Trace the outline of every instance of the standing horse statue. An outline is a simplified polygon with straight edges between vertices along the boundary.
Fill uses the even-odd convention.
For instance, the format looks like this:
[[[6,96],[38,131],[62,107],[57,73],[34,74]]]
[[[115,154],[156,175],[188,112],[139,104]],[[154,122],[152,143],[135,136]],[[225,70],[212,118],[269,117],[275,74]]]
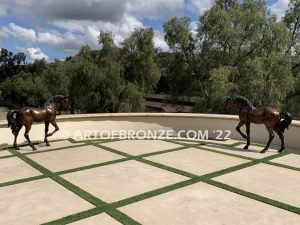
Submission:
[[[8,127],[10,127],[14,136],[14,141],[13,145],[16,150],[20,150],[17,144],[17,139],[19,132],[24,125],[25,127],[25,132],[24,136],[33,150],[37,150],[35,146],[31,142],[29,136],[29,132],[34,121],[35,122],[45,122],[45,136],[44,141],[46,144],[46,146],[50,146],[49,141],[48,143],[47,137],[49,137],[59,130],[59,128],[56,123],[56,111],[60,105],[65,109],[69,109],[70,105],[68,97],[66,97],[61,95],[57,95],[52,97],[46,102],[42,108],[23,107],[19,110],[11,110],[8,112],[6,117],[8,122]],[[54,131],[48,134],[49,122],[53,125],[55,129]],[[14,117],[15,113],[17,115]]]
[[[236,129],[241,135],[241,136],[247,140],[247,143],[244,149],[248,149],[250,142],[250,123],[261,124],[265,124],[266,128],[269,133],[269,139],[267,144],[263,150],[259,153],[265,153],[269,148],[272,141],[274,137],[274,131],[277,133],[281,141],[281,147],[278,152],[282,152],[285,148],[284,137],[284,132],[288,127],[292,121],[292,117],[290,113],[286,112],[279,112],[275,109],[270,107],[259,108],[255,108],[250,101],[246,98],[242,96],[238,95],[227,96],[225,103],[224,109],[228,112],[230,108],[235,104],[239,110],[239,115],[240,121]],[[246,126],[246,135],[239,129],[245,124]]]

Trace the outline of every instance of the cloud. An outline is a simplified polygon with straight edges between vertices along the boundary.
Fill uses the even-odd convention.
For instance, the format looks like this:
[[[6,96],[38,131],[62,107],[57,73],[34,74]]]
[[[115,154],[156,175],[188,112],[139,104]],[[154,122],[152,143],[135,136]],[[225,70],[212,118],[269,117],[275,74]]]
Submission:
[[[166,19],[176,16],[183,15],[185,6],[185,0],[62,0],[28,0],[24,1],[16,0],[1,0],[1,4],[9,8],[13,13],[15,15],[24,19],[39,17],[48,20],[78,20],[101,21],[117,22],[122,20],[125,14],[133,16],[137,18]]]
[[[29,18],[33,19],[42,18],[45,20],[66,19],[79,20],[85,20],[96,21],[100,20],[107,21],[118,21],[122,16],[125,12],[126,8],[126,1],[120,0],[62,0],[45,0],[41,1],[39,0],[28,0],[24,1],[16,0],[1,0],[3,5],[9,7],[13,14],[24,19]]]
[[[189,8],[195,11],[200,15],[201,15],[207,10],[208,10],[214,5],[215,1],[216,0],[190,0],[188,3],[188,8]]]
[[[70,32],[61,33],[57,31],[53,30],[38,30],[36,31],[32,29],[28,29],[17,25],[11,22],[8,26],[4,26],[0,27],[0,40],[11,36],[21,41],[25,42],[29,45],[44,44],[55,47],[64,51],[70,54],[75,54],[79,49],[82,45],[87,44],[85,39],[83,35],[77,34],[77,35]]]
[[[0,15],[1,16],[2,9],[6,9],[3,12],[15,17],[22,21],[30,25],[31,29],[21,26],[19,24],[13,23],[0,27],[0,40],[10,37],[26,42],[26,46],[35,48],[41,44],[51,46],[63,51],[68,54],[76,54],[82,45],[88,44],[93,48],[99,48],[98,37],[100,30],[111,31],[114,35],[116,44],[120,43],[132,33],[135,28],[144,27],[142,19],[165,20],[175,16],[183,16],[185,8],[185,0],[86,0],[28,0],[24,1],[18,0],[1,0]],[[155,46],[163,49],[167,49],[167,45],[164,40],[163,36],[160,31],[156,31],[154,40]]]
[[[49,58],[45,53],[44,54],[40,48],[23,48],[17,47],[18,50],[25,53],[25,54],[29,56],[32,61],[36,60],[45,59],[46,61],[50,59]]]
[[[28,29],[17,25],[13,23],[10,23],[7,27],[3,27],[3,31],[7,33],[6,34],[10,35],[21,40],[32,42],[35,42],[36,40],[36,32],[32,29]]]
[[[1,6],[0,7],[0,17],[4,17],[6,14],[6,9]]]
[[[169,19],[176,16],[181,16],[184,14],[185,2],[184,0],[133,0],[127,1],[127,6],[128,14],[134,15],[135,16],[139,18],[161,19]]]
[[[164,39],[164,38],[163,34],[159,31],[155,30],[154,33],[154,39],[153,37],[154,44],[156,48],[160,48],[163,51],[167,51],[169,50],[169,46],[168,45]]]
[[[113,22],[99,21],[94,22],[86,21],[77,21],[71,20],[67,21],[63,20],[53,21],[52,25],[60,29],[65,29],[72,33],[77,33],[76,35],[77,37],[79,32],[83,35],[83,39],[87,42],[84,44],[88,44],[94,47],[98,47],[98,35],[100,34],[100,30],[105,31],[109,31],[113,33],[115,37],[117,43],[121,42],[124,38],[128,37],[134,30],[136,28],[143,27],[143,23],[138,20],[132,16],[124,15],[122,20],[120,22],[112,23]]]
[[[280,20],[285,14],[285,12],[288,8],[289,0],[278,0],[273,4],[272,4],[270,8],[271,8],[271,12],[275,14],[276,15],[278,20]]]

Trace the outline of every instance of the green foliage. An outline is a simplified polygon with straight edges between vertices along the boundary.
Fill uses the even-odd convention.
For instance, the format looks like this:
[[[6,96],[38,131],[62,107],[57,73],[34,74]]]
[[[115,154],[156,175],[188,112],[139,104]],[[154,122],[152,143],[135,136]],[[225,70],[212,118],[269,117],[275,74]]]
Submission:
[[[151,28],[145,29],[140,28],[135,30],[130,37],[124,40],[122,44],[122,50],[121,54],[124,67],[124,73],[125,79],[137,85],[142,92],[149,93],[154,89],[160,77],[159,69],[156,63],[156,54],[154,50],[153,36],[154,36],[153,30]]]
[[[47,99],[47,91],[43,87],[43,83],[41,77],[33,77],[31,73],[21,72],[20,73],[10,78],[6,79],[1,88],[4,99],[7,99],[9,104],[17,107],[26,106],[42,106]]]
[[[119,112],[141,112],[145,110],[144,100],[143,98],[144,96],[142,92],[140,92],[137,86],[131,83],[127,83],[124,87],[124,88],[122,92],[120,101]]]
[[[20,53],[14,54],[14,53],[7,50],[8,49],[1,48],[0,51],[0,82],[4,81],[5,79],[14,75],[20,72],[22,68],[22,64],[23,66],[25,64],[26,56],[24,53]]]
[[[50,96],[62,94],[60,95],[69,95],[70,77],[66,75],[66,64],[57,60],[55,62],[51,63],[52,64],[47,67],[47,69],[43,71],[44,72],[39,75],[42,75],[41,78],[43,82],[44,88],[48,91]]]
[[[204,112],[223,113],[223,102],[227,94],[236,93],[246,96],[256,107],[270,106],[289,111],[300,118],[300,107],[298,103],[300,99],[300,0],[291,0],[283,21],[278,21],[268,8],[264,0],[217,0],[212,8],[202,14],[197,24],[197,29],[191,29],[194,25],[189,17],[174,18],[166,22],[163,26],[165,40],[170,48],[169,52],[158,52],[154,47],[153,39],[154,33],[151,28],[141,28],[137,29],[121,43],[115,44],[113,33],[100,31],[98,39],[101,50],[92,51],[89,46],[83,46],[77,55],[68,58],[63,62],[57,61],[48,64],[43,60],[38,60],[25,66],[25,54],[15,54],[1,49],[0,68],[1,76],[0,81],[4,81],[1,89],[3,98],[15,106],[30,105],[39,106],[51,95],[61,94],[69,95],[72,101],[72,111],[85,113],[102,112],[136,112],[145,110],[143,95],[155,92],[164,92],[173,96],[197,96],[200,100],[195,108],[195,112]]]
[[[190,27],[191,20],[186,17],[172,19],[164,24],[165,38],[170,47],[175,53],[168,66],[167,75],[170,79],[171,95],[184,95],[199,96],[200,100],[195,110],[202,112],[223,112],[223,102],[226,95],[234,92],[245,96],[258,106],[264,106],[269,105],[274,107],[283,108],[286,96],[293,90],[293,77],[291,73],[291,56],[285,52],[293,39],[285,24],[276,21],[276,17],[272,16],[264,0],[246,0],[241,2],[233,0],[218,0],[214,6],[200,17],[197,31],[193,32]]]

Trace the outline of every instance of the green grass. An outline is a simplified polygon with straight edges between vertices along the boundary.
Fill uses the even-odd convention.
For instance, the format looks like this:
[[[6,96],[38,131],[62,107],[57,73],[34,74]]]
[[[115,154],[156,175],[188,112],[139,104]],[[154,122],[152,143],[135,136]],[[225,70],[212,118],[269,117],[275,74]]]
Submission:
[[[203,147],[198,147],[200,146],[196,147],[197,148],[201,150],[207,151],[219,154],[230,156],[243,159],[249,160],[253,160],[255,159],[250,157],[234,154],[235,153],[230,153],[216,150],[210,149]]]
[[[40,176],[36,176],[22,179],[15,180],[7,182],[1,183],[0,182],[0,187],[2,187],[18,184],[28,182],[41,179],[48,177],[44,175],[38,175]]]
[[[47,152],[57,151],[62,150],[69,149],[77,147],[81,147],[86,146],[88,145],[85,143],[84,143],[80,145],[69,146],[57,148],[47,150],[43,150],[39,151],[39,150],[28,152],[24,152],[26,153],[20,152],[25,155],[39,154]]]
[[[15,157],[14,155],[8,155],[6,156],[2,156],[1,155],[0,160],[3,159]]]
[[[98,146],[100,151],[101,149],[123,156],[124,158],[97,164],[90,165],[54,173],[27,157],[28,153],[24,154],[10,149],[9,150],[13,155],[18,157],[34,168],[40,171],[44,175],[12,181],[0,184],[0,187],[4,187],[10,185],[27,182],[48,177],[66,188],[95,206],[95,208],[71,215],[46,223],[44,224],[65,224],[73,222],[102,213],[106,213],[121,223],[129,225],[137,225],[139,223],[117,209],[118,208],[172,191],[200,182],[206,183],[260,202],[267,204],[298,214],[300,214],[300,208],[271,199],[224,184],[213,180],[213,178],[256,165],[260,163],[264,163],[280,167],[297,171],[300,171],[300,169],[282,164],[271,162],[269,161],[292,153],[289,151],[279,154],[272,155],[261,159],[256,159],[224,152],[207,149],[202,149],[201,144],[203,143],[189,144],[176,143],[183,146],[177,148],[165,150],[157,152],[144,154],[135,156],[101,145],[103,142],[99,142],[99,140],[92,140],[88,141],[70,141],[73,143],[82,143],[82,145],[74,146],[70,146],[70,148],[88,145]],[[130,160],[134,160],[186,177],[184,181],[147,192],[112,203],[107,203],[64,179],[60,175],[103,166],[124,162]],[[245,163],[201,176],[194,174],[145,159],[145,157],[178,151],[182,151],[191,147],[196,148],[200,151],[208,151],[229,156],[250,160]],[[117,138],[113,140],[105,140],[104,142],[119,141]],[[59,149],[52,149],[48,151],[62,150],[66,148],[61,148]],[[166,140],[169,142],[175,143],[177,142],[175,141]],[[229,145],[223,145],[221,146],[232,147]],[[45,150],[38,153],[46,152]],[[241,144],[237,143],[234,146]]]

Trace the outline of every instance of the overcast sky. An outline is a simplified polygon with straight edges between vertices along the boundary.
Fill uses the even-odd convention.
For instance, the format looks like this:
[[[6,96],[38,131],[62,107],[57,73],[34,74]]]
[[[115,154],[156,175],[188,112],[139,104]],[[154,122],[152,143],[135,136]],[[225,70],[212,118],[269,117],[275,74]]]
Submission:
[[[54,58],[63,59],[67,56],[76,54],[81,46],[86,44],[90,45],[93,49],[99,49],[97,38],[99,34],[99,30],[112,31],[117,42],[121,42],[125,38],[137,27],[153,27],[155,34],[154,42],[155,46],[167,50],[168,48],[163,38],[162,27],[163,23],[173,17],[187,15],[189,15],[195,22],[202,13],[213,5],[214,0],[0,0],[0,47],[5,48],[15,52],[21,51],[26,53],[28,61],[36,59],[44,58],[49,61],[53,60]],[[274,14],[281,18],[288,6],[289,0],[267,0],[268,5]]]

